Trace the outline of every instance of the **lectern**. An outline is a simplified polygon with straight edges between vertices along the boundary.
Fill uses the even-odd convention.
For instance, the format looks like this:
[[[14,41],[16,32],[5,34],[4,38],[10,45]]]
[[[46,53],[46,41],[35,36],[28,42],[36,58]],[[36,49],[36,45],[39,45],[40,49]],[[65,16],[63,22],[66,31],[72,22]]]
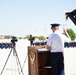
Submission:
[[[50,65],[50,53],[51,52],[47,51],[46,46],[29,46],[28,49],[28,66],[29,70],[27,71],[29,71],[29,75],[52,75],[52,67]]]

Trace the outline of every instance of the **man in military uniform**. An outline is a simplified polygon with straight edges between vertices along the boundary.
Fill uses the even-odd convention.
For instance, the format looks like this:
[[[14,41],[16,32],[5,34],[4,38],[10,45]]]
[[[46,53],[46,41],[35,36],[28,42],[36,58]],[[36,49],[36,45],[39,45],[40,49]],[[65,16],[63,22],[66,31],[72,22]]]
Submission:
[[[65,33],[65,35],[62,34],[59,32],[59,26],[60,24],[51,24],[51,28],[53,32],[49,37],[47,41],[47,49],[48,49],[48,51],[50,51],[51,52],[51,55],[50,55],[50,62],[52,67],[52,72],[53,72],[53,75],[64,75],[64,57],[63,57],[63,52],[64,52],[64,42],[70,42],[71,41],[70,36],[68,34],[66,29],[64,29],[64,33]],[[66,36],[65,36],[66,35]]]

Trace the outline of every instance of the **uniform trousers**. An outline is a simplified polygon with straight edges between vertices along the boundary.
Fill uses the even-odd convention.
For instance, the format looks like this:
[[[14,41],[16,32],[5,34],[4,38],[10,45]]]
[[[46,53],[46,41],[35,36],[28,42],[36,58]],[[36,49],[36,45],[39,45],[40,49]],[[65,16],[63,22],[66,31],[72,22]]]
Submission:
[[[50,54],[50,63],[52,67],[52,71],[53,75],[64,75],[64,65],[63,61],[64,63],[64,58],[62,52],[54,52]]]

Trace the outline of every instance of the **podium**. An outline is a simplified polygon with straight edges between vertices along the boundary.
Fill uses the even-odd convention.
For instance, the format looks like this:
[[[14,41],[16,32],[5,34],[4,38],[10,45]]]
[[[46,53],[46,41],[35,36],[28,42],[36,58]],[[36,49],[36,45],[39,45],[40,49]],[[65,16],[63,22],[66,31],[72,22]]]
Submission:
[[[46,46],[29,46],[28,49],[28,67],[29,75],[52,75],[52,67],[50,65],[50,53],[51,52],[47,51]]]

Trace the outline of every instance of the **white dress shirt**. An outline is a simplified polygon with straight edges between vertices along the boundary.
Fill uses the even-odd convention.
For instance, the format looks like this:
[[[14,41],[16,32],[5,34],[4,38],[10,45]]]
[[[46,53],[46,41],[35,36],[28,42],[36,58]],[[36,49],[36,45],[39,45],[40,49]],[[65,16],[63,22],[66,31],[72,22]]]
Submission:
[[[47,41],[47,45],[51,47],[51,50],[49,51],[54,52],[63,52],[64,48],[64,42],[69,42],[70,40],[70,39],[66,37],[66,36],[62,34],[58,31],[57,31],[53,33],[49,36],[49,37]]]

